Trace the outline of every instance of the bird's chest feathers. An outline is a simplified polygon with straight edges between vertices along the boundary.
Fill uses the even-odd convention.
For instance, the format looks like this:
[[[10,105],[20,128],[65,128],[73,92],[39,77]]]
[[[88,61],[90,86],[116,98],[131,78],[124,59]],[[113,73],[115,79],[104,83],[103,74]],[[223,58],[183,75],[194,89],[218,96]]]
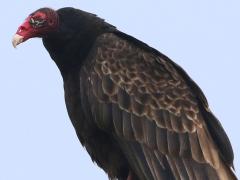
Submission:
[[[96,128],[96,127],[89,116],[89,109],[88,105],[83,98],[84,94],[80,94],[85,90],[81,86],[81,79],[77,73],[74,73],[69,75],[64,78],[64,79],[65,101],[69,116],[79,137],[82,144],[85,144],[86,138],[91,137],[94,132]]]
[[[98,85],[97,82],[93,82],[94,80],[92,76],[90,76],[91,70],[85,67],[81,67],[79,74],[74,75],[70,75],[64,79],[65,95],[66,104],[68,111],[69,115],[77,131],[82,131],[79,133],[83,133],[85,137],[91,136],[97,132],[95,131],[107,130],[105,129],[110,128],[111,123],[109,122],[111,117],[107,117],[108,112],[112,108],[107,104],[102,104],[96,97],[94,93],[96,90],[93,84],[96,86]]]

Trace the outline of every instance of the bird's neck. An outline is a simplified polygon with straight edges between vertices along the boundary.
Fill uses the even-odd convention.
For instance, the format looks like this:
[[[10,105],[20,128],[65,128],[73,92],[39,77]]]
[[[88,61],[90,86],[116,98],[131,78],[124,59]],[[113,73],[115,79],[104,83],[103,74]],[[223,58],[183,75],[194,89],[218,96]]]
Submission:
[[[104,28],[98,27],[98,29],[96,28],[89,29],[88,31],[74,32],[70,37],[66,37],[69,35],[67,34],[65,35],[60,33],[49,37],[43,38],[43,43],[45,47],[48,51],[51,57],[55,62],[62,74],[63,76],[63,74],[71,72],[80,68],[82,63],[87,59],[87,57],[91,51],[91,49],[95,42],[98,37],[99,36],[104,33],[114,31],[114,29],[110,28]]]

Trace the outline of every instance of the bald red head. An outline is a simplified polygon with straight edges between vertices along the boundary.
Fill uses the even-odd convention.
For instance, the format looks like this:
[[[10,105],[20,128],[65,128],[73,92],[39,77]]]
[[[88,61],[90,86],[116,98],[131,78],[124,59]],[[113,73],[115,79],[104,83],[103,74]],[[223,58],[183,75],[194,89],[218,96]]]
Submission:
[[[12,42],[14,47],[15,47],[19,44],[29,39],[30,38],[37,37],[41,37],[45,35],[49,32],[51,32],[55,31],[58,27],[59,22],[58,17],[58,15],[56,11],[52,9],[48,8],[42,8],[38,10],[29,15],[23,23],[18,29],[16,33],[13,38],[13,40]]]

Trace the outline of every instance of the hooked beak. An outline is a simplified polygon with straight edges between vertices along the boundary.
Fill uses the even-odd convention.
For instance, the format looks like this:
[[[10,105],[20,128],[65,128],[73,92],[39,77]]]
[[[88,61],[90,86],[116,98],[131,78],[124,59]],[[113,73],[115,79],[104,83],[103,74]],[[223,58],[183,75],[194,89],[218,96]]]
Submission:
[[[16,34],[13,36],[12,43],[13,47],[16,48],[17,46],[18,45],[23,42],[24,37],[20,35]]]

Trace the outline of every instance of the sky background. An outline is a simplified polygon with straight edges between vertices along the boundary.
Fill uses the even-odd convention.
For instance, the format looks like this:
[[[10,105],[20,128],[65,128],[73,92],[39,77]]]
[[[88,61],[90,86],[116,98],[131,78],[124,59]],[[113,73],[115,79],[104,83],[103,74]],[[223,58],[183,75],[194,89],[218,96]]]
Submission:
[[[93,0],[89,1],[65,0],[43,0],[25,1],[7,0],[2,6],[0,13],[1,20],[0,37],[0,155],[0,180],[71,180],[88,179],[107,180],[107,176],[102,170],[92,163],[88,155],[79,143],[67,114],[63,96],[63,85],[60,73],[43,46],[41,39],[32,39],[21,45],[15,50],[11,44],[11,40],[18,27],[30,13],[41,7],[51,7],[57,9],[62,7],[71,6],[97,14],[121,30],[138,38],[159,50],[183,67],[202,89],[208,100],[212,110],[222,123],[231,141],[235,154],[235,168],[240,178],[240,124],[239,120],[240,84],[240,49],[240,27],[239,23],[240,15],[240,0],[203,0],[199,1],[185,0],[170,0],[166,1],[160,0],[123,0],[119,1]]]

